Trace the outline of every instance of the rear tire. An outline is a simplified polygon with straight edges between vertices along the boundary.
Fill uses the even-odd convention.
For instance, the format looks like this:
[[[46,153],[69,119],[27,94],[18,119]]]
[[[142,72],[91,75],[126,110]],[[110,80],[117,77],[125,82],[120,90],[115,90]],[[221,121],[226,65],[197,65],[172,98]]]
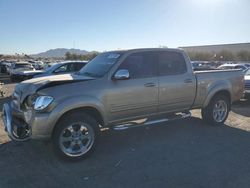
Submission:
[[[85,158],[91,154],[94,150],[96,146],[99,135],[100,130],[97,121],[93,117],[85,113],[81,112],[72,113],[67,115],[60,120],[56,126],[53,135],[53,144],[56,154],[60,157],[64,159],[75,160],[79,160]]]
[[[203,108],[201,112],[202,116],[202,119],[207,122],[211,125],[218,126],[223,125],[227,118],[231,107],[230,101],[228,97],[224,95],[217,95],[212,98],[207,107]]]

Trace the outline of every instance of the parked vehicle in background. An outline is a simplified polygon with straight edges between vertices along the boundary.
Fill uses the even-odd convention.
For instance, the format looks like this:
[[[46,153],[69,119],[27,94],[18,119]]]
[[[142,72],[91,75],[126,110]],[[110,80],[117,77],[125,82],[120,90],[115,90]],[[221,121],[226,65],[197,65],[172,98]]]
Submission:
[[[45,71],[52,66],[61,62],[44,62],[44,65],[43,70],[45,70]]]
[[[216,69],[224,69],[222,70],[231,69],[240,69],[244,72],[248,69],[245,65],[239,64],[224,64],[220,66]]]
[[[64,62],[55,64],[45,70],[43,73],[34,75],[34,78],[42,77],[47,76],[63,74],[69,73],[73,73],[78,71],[82,68],[87,64],[87,61],[72,61],[68,62]]]
[[[30,60],[27,62],[31,63],[36,70],[42,70],[44,66],[44,63],[41,61],[36,61]]]
[[[30,70],[19,70],[15,71],[15,73],[11,75],[11,81],[14,82],[19,82],[30,79],[34,77],[34,75],[42,74],[45,71],[32,69]]]
[[[13,82],[18,81],[22,81],[24,78],[24,74],[22,74],[26,71],[35,71],[35,69],[30,63],[26,62],[16,62],[11,65],[10,74],[10,80]]]
[[[4,72],[5,73],[10,74],[12,64],[16,62],[9,61],[5,61],[1,64],[6,68],[3,68]]]
[[[200,61],[192,61],[191,64],[194,71],[198,71],[209,70],[214,70],[216,68],[216,64],[214,62]]]
[[[139,49],[123,51],[115,51],[102,53],[93,59],[77,73],[36,78],[25,81],[16,86],[11,104],[4,104],[3,113],[4,124],[9,135],[13,140],[22,141],[29,139],[52,139],[55,150],[59,155],[69,159],[79,159],[85,157],[93,151],[96,145],[101,128],[111,128],[117,130],[122,130],[144,125],[153,125],[158,122],[165,122],[171,120],[189,117],[191,109],[202,109],[202,118],[211,125],[223,125],[231,108],[231,103],[240,99],[243,92],[243,73],[239,70],[218,70],[193,72],[189,58],[184,51],[177,49],[161,49]]]
[[[249,99],[250,99],[250,68],[248,68],[248,70],[246,72],[244,77],[245,83],[244,98]]]
[[[6,73],[7,72],[6,67],[5,61],[1,61],[0,64],[0,73]]]

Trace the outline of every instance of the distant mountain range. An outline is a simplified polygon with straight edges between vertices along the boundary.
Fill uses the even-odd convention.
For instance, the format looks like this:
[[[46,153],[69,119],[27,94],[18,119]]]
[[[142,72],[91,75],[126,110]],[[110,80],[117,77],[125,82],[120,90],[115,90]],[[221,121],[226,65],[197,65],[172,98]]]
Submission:
[[[62,58],[66,56],[64,55],[68,52],[73,53],[79,55],[84,55],[90,53],[91,53],[91,52],[84,50],[76,49],[70,48],[72,49],[62,48],[58,48],[54,49],[51,49],[45,52],[29,55],[33,57],[50,58]]]

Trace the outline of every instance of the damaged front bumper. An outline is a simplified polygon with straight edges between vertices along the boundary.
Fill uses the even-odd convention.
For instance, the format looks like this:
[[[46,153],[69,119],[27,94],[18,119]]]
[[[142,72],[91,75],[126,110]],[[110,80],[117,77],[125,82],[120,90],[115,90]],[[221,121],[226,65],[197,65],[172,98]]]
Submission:
[[[32,131],[31,132],[31,128],[23,119],[13,116],[13,110],[10,104],[5,103],[3,106],[3,112],[2,112],[4,127],[5,127],[5,131],[7,132],[9,137],[13,140],[18,141],[25,141],[29,139],[30,139]]]

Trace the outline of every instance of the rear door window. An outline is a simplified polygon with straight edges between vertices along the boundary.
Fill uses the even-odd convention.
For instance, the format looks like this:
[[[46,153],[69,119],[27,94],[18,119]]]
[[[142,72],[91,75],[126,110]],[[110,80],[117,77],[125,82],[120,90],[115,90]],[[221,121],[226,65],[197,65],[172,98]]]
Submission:
[[[165,51],[167,52],[160,52],[158,56],[159,64],[159,74],[160,76],[171,75],[175,75],[182,74],[188,71],[187,70],[187,69],[185,60],[182,54],[177,52],[171,52]]]

